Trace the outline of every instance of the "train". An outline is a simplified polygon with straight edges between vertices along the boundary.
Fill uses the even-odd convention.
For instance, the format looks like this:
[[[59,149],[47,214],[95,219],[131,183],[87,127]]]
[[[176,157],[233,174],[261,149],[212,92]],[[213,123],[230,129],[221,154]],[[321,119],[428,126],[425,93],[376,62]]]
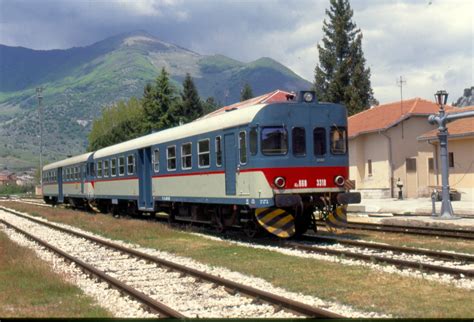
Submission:
[[[103,213],[139,215],[145,213],[166,215],[170,221],[178,221],[208,224],[221,231],[231,228],[243,229],[248,236],[254,237],[264,230],[283,239],[301,235],[311,228],[316,229],[316,219],[321,218],[334,227],[343,225],[346,220],[347,205],[360,202],[360,193],[350,191],[347,126],[347,109],[341,104],[318,102],[314,91],[303,91],[292,93],[278,90],[271,93],[221,108],[194,121],[117,144],[49,164],[42,168],[43,197],[45,202],[53,205],[63,203],[75,208],[94,209]]]

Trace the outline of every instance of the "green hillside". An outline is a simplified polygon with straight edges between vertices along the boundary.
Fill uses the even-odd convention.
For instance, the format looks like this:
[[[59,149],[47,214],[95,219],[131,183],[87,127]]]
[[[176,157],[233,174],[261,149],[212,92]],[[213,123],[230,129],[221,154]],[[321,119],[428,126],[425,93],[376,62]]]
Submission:
[[[194,80],[202,98],[212,96],[223,104],[229,104],[239,100],[241,87],[247,82],[252,86],[254,94],[258,95],[279,88],[289,90],[307,89],[312,85],[281,64],[269,58],[262,58],[250,63],[243,63],[222,55],[204,56],[172,44],[163,42],[144,32],[133,32],[109,38],[86,47],[59,50],[39,51],[18,47],[11,47],[0,45],[0,135],[2,139],[0,143],[0,167],[24,167],[36,164],[39,147],[39,127],[35,87],[40,86],[44,87],[43,111],[45,152],[47,160],[53,160],[84,151],[91,121],[101,114],[103,107],[122,99],[127,99],[133,96],[141,97],[144,85],[155,79],[160,69],[165,66],[178,88],[186,73],[190,73]]]

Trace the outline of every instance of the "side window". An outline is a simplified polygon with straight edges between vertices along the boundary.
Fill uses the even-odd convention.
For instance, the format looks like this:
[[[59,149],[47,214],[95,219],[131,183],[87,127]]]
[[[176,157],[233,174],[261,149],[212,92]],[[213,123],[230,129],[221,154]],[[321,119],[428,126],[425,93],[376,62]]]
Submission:
[[[74,167],[74,178],[75,180],[79,179],[79,167]]]
[[[125,173],[125,158],[126,157],[122,156],[118,158],[119,175],[119,176],[123,176]]]
[[[283,155],[287,154],[288,150],[288,137],[287,130],[281,126],[276,127],[266,127],[262,129],[261,134],[261,150],[264,155]]]
[[[181,168],[184,169],[191,169],[192,167],[192,144],[190,143],[186,143],[181,146]]]
[[[66,180],[69,180],[70,178],[70,169],[68,168],[66,168]]]
[[[134,155],[130,154],[127,158],[127,171],[128,175],[133,175],[135,171],[135,160]]]
[[[199,167],[204,168],[206,168],[210,166],[210,141],[209,139],[205,139],[198,142],[198,163]]]
[[[292,144],[293,154],[296,156],[302,156],[306,155],[306,148],[305,129],[302,127],[294,127],[292,131]]]
[[[245,131],[241,131],[240,133],[239,131],[239,149],[240,163],[242,164],[246,164],[247,162],[247,158],[246,133]]]
[[[114,178],[117,174],[116,169],[117,171],[117,160],[118,159],[115,158],[111,159],[111,176],[114,176]]]
[[[155,149],[153,153],[153,168],[155,172],[159,172],[160,164],[160,160],[159,155],[160,157],[159,149]]]
[[[104,173],[104,177],[108,177],[109,175],[109,160],[104,160],[103,164],[104,170],[103,168],[104,172],[103,170]]]
[[[98,161],[97,164],[97,177],[101,178],[103,174],[102,169],[102,161]]]
[[[216,166],[220,167],[221,165],[222,167],[222,143],[221,145],[222,138],[221,136],[217,136],[215,139],[215,143],[216,159]]]
[[[176,146],[170,146],[168,147],[167,148],[167,167],[168,171],[172,171],[176,170]]]
[[[347,139],[346,131],[345,127],[339,127],[333,126],[335,127],[331,127],[331,131],[330,135],[331,141],[331,153],[334,154],[345,154],[347,150],[347,143],[346,145]]]
[[[313,130],[313,134],[314,154],[317,156],[321,156],[326,154],[326,132],[325,128],[322,128],[318,127]]]
[[[250,129],[249,138],[249,144],[250,154],[252,155],[256,155],[258,150],[258,135],[257,128],[252,128]]]
[[[94,165],[96,164],[92,163],[89,163],[89,172],[90,176],[95,176],[95,170]]]

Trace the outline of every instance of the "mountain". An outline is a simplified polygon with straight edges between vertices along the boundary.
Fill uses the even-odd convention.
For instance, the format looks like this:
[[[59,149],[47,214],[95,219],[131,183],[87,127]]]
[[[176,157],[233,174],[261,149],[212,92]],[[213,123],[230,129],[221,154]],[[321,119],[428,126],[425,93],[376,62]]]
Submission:
[[[469,106],[473,106],[474,104],[474,86],[469,87],[471,88],[466,88],[464,89],[463,96],[459,97],[457,101],[453,103],[453,106],[462,107]]]
[[[249,63],[244,63],[222,55],[202,55],[176,45],[164,42],[144,31],[138,31],[114,36],[85,47],[76,47],[64,50],[34,50],[26,48],[0,45],[0,138],[0,167],[25,167],[37,163],[39,151],[39,129],[38,112],[35,88],[40,86],[44,88],[42,105],[44,125],[44,152],[48,161],[84,151],[88,134],[92,120],[101,114],[103,108],[121,99],[127,99],[133,96],[141,97],[145,84],[155,79],[161,68],[165,67],[170,74],[175,85],[179,89],[186,73],[190,73],[194,79],[200,95],[203,99],[212,96],[223,104],[229,104],[238,101],[241,89],[246,82],[250,84],[256,96],[279,88],[289,90],[307,89],[312,85],[275,60],[265,57]]]

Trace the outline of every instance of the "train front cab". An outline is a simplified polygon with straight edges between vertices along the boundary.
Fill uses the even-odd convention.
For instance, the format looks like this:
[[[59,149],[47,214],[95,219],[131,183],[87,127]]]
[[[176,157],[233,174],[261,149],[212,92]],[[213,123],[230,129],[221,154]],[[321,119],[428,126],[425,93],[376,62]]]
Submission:
[[[240,172],[249,171],[255,173],[252,181],[250,196],[262,196],[262,185],[256,173],[263,174],[273,197],[266,207],[259,204],[255,205],[255,216],[258,223],[271,233],[283,238],[303,233],[310,227],[315,228],[315,210],[330,226],[339,227],[345,223],[347,203],[360,203],[360,194],[348,192],[345,186],[349,176],[348,167],[347,116],[345,107],[339,104],[317,103],[314,98],[305,102],[303,93],[298,102],[290,104],[281,103],[269,105],[261,110],[249,126],[249,156],[247,165],[241,165]]]

